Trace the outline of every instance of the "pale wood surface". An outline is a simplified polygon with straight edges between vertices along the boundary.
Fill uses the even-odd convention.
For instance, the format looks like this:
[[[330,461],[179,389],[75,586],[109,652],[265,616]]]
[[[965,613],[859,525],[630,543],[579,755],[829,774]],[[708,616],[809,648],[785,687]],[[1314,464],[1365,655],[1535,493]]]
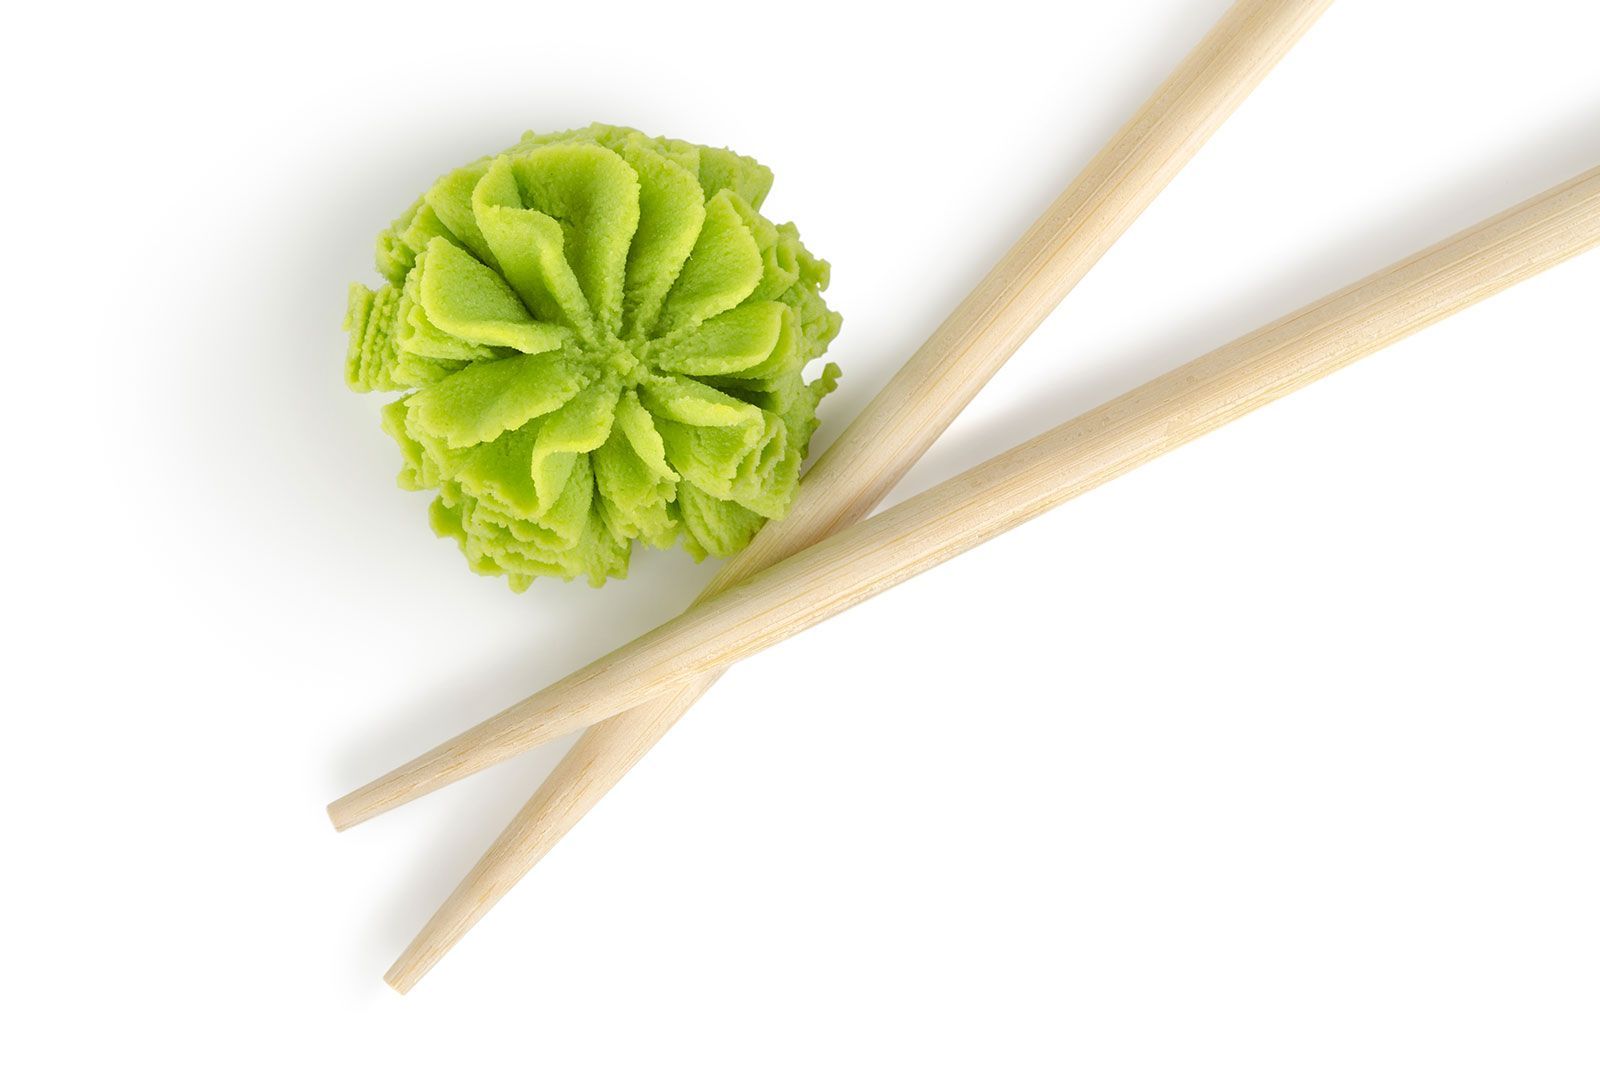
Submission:
[[[698,604],[865,515],[874,508],[993,375],[1328,6],[1332,0],[1242,0],[1234,5],[1136,114],[1053,203],[842,434],[807,475],[790,516],[765,527],[749,547],[723,567],[697,600]],[[330,819],[341,830],[475,771],[524,747],[519,737],[503,747],[487,722],[329,805]],[[710,677],[680,701],[680,712],[716,680]],[[522,705],[489,722],[502,723]]]
[[[708,670],[719,670],[1070,499],[1470,305],[1600,243],[1600,167],[1171,372],[903,503],[778,563],[738,587],[707,601],[563,682],[547,716],[525,714],[509,725],[510,736],[544,737],[576,721],[667,695],[673,699],[640,708],[645,726],[620,731],[619,743],[600,747],[585,772],[598,778],[621,773],[672,723],[675,691]],[[561,819],[518,818],[493,846],[390,970],[386,980],[404,992],[544,853]],[[559,809],[561,793],[543,789],[524,810]],[[617,732],[620,716],[599,727]],[[582,803],[569,792],[565,804]]]

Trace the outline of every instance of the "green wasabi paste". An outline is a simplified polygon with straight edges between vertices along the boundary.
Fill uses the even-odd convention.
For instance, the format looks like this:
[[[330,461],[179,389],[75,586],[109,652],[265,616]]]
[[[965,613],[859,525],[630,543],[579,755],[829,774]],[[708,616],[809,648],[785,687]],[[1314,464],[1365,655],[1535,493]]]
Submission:
[[[350,336],[346,374],[351,389],[404,392],[383,410],[383,426],[401,446],[403,488],[438,492],[429,511],[435,532],[455,539],[475,572],[503,576],[520,592],[537,576],[586,577],[593,586],[625,574],[634,541],[665,548],[678,541],[695,557],[736,553],[767,520],[784,516],[794,494],[821,397],[833,389],[839,369],[830,363],[808,384],[802,374],[836,335],[841,320],[822,301],[829,265],[807,253],[793,224],[774,225],[757,211],[773,180],[768,168],[733,152],[598,125],[553,135],[526,135],[515,147],[445,175],[378,238],[377,269],[388,281],[375,290],[353,284],[345,324]]]

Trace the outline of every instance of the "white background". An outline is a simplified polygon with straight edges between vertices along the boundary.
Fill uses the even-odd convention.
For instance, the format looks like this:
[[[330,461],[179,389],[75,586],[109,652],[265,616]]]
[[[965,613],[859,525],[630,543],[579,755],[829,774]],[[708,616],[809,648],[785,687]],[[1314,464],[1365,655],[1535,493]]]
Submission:
[[[5,686],[0,1057],[14,1063],[124,1062],[138,1051],[168,1063],[927,1064],[1593,1064],[1600,1056],[1600,682],[1596,682],[1600,253],[1572,262],[1065,507],[740,667],[408,998],[382,985],[381,972],[560,754],[542,750],[341,836],[327,826],[325,802],[673,614],[712,573],[679,554],[641,553],[631,579],[602,590],[542,583],[521,598],[477,576],[424,525],[425,498],[393,487],[397,458],[368,398],[341,386],[345,283],[369,279],[372,236],[437,174],[519,135],[604,120],[755,154],[779,175],[767,209],[833,262],[844,384],[823,409],[826,444],[1223,11],[1221,0],[879,5],[855,3],[283,5],[56,5],[8,15],[7,106]],[[1600,161],[1600,9],[1588,0],[1340,0],[914,471],[896,500]]]

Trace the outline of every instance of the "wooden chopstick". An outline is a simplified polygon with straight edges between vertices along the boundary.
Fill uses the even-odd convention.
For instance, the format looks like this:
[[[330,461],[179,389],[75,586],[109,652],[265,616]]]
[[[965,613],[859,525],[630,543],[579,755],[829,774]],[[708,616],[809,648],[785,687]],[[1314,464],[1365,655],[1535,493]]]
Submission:
[[[718,573],[697,602],[705,600],[862,517],[876,506],[981,388],[1320,15],[1332,0],[1239,0],[1148,101],[1042,215],[808,472],[791,515],[764,528],[754,541]],[[328,805],[330,819],[341,830],[482,768],[524,746],[522,737],[496,738],[496,730],[479,727]],[[674,702],[679,716],[716,678],[706,678]],[[507,724],[519,705],[491,722]]]
[[[554,688],[560,696],[514,721],[505,737],[549,736],[548,730],[660,697],[707,670],[720,670],[1115,477],[1574,255],[1600,244],[1600,167],[1171,372],[765,570],[741,586],[695,607]],[[448,899],[385,977],[398,989],[408,989],[543,853],[540,838],[507,831]]]

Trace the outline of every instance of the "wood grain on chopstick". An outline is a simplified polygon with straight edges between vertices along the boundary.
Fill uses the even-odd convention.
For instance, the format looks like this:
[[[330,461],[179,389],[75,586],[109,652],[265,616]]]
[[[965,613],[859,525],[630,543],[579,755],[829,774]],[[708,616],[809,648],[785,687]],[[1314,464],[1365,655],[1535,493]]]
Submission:
[[[628,646],[630,696],[669,693],[709,662],[719,669],[996,535],[1540,271],[1600,244],[1600,174],[1599,168],[1125,394],[888,511],[801,552]],[[538,832],[542,821],[519,819],[512,824],[424,928],[386,976],[397,989],[407,989],[500,897],[547,845]],[[579,672],[569,693],[605,691],[619,679]]]
[[[1242,0],[1234,5],[1140,110],[1053,203],[846,430],[806,476],[790,516],[769,525],[713,579],[699,603],[860,518],[874,508],[990,378],[1329,5],[1332,0]],[[520,705],[329,805],[330,818],[341,830],[489,765],[542,740],[595,721],[592,708],[577,708],[528,732],[516,727]],[[577,769],[618,768],[617,755],[628,765],[652,742],[617,737],[622,747],[632,752],[580,757],[582,764],[563,762],[555,778]],[[716,678],[708,677],[670,700],[674,707],[643,710],[639,722],[671,725]],[[563,807],[575,820],[593,801]]]

